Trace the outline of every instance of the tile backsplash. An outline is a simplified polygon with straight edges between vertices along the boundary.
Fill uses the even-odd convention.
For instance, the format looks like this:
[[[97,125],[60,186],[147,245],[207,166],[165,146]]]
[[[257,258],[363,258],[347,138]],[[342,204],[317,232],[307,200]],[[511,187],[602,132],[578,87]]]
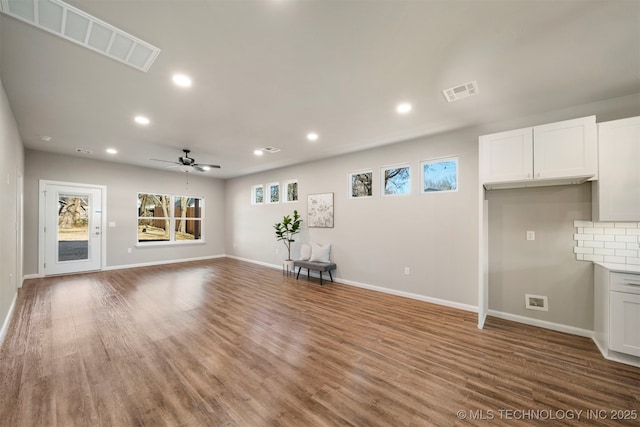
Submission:
[[[574,250],[577,260],[634,265],[640,265],[640,223],[630,222],[596,222],[575,220],[574,224],[575,230],[574,239],[576,243]]]

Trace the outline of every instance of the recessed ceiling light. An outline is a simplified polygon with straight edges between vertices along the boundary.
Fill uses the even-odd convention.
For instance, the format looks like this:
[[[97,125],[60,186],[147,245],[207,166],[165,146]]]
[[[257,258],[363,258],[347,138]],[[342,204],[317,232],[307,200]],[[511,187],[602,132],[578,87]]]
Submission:
[[[262,156],[263,154],[263,150],[259,149],[255,149],[257,150],[254,150],[254,154],[257,156]]]
[[[397,105],[396,109],[397,113],[401,114],[405,114],[409,113],[412,109],[412,105],[408,103],[401,103]]]
[[[307,139],[310,141],[314,141],[318,140],[319,137],[317,133],[313,132],[311,132],[307,134]]]
[[[48,142],[52,140],[52,137],[50,136],[41,136],[40,139],[45,142]]]
[[[191,78],[186,75],[182,74],[174,74],[172,78],[173,82],[177,85],[183,87],[189,87],[193,84]]]
[[[139,115],[134,118],[135,122],[142,125],[147,125],[151,122],[150,121],[147,117]]]
[[[205,171],[208,171],[212,168],[210,166],[206,165],[202,166],[201,165],[201,169]]]
[[[118,153],[118,151],[116,149],[112,148],[107,148],[106,151],[108,154],[112,154],[113,155]]]

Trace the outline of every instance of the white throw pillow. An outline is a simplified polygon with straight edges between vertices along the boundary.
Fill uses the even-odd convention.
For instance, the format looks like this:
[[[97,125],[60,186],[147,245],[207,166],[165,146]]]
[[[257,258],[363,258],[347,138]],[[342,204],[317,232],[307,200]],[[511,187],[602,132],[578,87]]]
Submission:
[[[301,246],[300,251],[300,256],[299,260],[306,261],[308,261],[311,257],[312,249],[310,245],[305,243],[304,242]]]
[[[321,262],[330,262],[330,256],[331,244],[321,245],[312,242],[311,250],[311,254],[310,261]]]

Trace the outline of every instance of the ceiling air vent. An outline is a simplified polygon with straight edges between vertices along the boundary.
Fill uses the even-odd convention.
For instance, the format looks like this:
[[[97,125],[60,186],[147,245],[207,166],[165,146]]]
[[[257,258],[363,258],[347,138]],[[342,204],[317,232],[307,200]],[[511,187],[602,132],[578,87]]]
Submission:
[[[0,11],[15,18],[33,25],[41,29],[89,49],[102,54],[110,58],[146,72],[160,53],[160,49],[59,0],[0,0]]]
[[[91,155],[93,152],[92,150],[80,148],[76,148],[76,152],[87,155]]]
[[[273,154],[281,151],[281,149],[276,147],[270,146],[262,148],[262,151],[268,153]]]
[[[442,92],[445,98],[449,102],[451,102],[474,95],[475,95],[479,92],[477,83],[476,81],[472,81],[462,85],[447,89],[443,90]]]

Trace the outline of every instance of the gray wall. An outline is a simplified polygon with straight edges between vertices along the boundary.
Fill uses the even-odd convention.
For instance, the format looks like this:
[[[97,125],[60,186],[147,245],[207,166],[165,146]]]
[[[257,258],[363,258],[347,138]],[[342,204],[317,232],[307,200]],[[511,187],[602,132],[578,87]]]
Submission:
[[[18,271],[16,255],[22,251],[17,233],[17,206],[21,195],[18,190],[18,176],[23,175],[24,165],[24,151],[13,114],[10,108],[2,82],[0,80],[0,207],[0,233],[2,240],[0,247],[0,328],[2,328],[12,303],[16,295],[19,282],[22,273]]]
[[[332,243],[331,257],[338,265],[337,276],[346,280],[473,306],[477,305],[478,189],[477,185],[478,165],[477,132],[466,131],[419,139],[320,161],[229,180],[226,185],[226,253],[239,257],[277,265],[285,258],[284,244],[275,240],[272,225],[296,209],[302,214],[305,228],[294,246],[296,257],[299,253],[299,242]],[[459,156],[459,192],[419,194],[420,161],[444,156]],[[299,179],[299,203],[251,205],[250,197],[252,185],[282,182],[288,179]],[[380,167],[405,162],[411,164],[412,194],[406,196],[380,197]],[[334,229],[306,228],[307,194],[334,192]],[[347,173],[362,169],[372,169],[374,178],[374,197],[366,199],[349,199]],[[404,267],[410,267],[411,275],[404,275]]]
[[[38,188],[40,179],[100,185],[105,185],[107,189],[107,221],[116,222],[116,228],[106,228],[107,246],[107,267],[112,267],[222,255],[224,255],[224,181],[190,175],[187,191],[185,174],[181,174],[159,170],[140,168],[115,163],[61,155],[31,150],[26,150],[25,191],[25,274],[34,274],[38,272]],[[165,193],[180,195],[186,194],[205,198],[205,244],[163,246],[136,248],[137,234],[137,222],[136,205],[138,192]],[[133,253],[127,253],[127,248],[133,248]]]
[[[472,306],[478,304],[478,135],[596,114],[599,122],[640,115],[640,97],[636,94],[622,97],[539,114],[501,123],[486,123],[473,128],[419,139],[320,161],[228,180],[226,184],[226,248],[228,254],[277,266],[284,258],[284,246],[273,237],[272,224],[297,208],[306,219],[306,198],[308,194],[335,192],[335,229],[305,229],[294,246],[296,257],[300,241],[332,242],[332,259],[338,263],[337,275],[345,280]],[[590,219],[590,184],[580,186],[490,191],[490,309],[579,328],[593,329],[593,282],[590,264],[577,262],[573,254],[573,219]],[[458,193],[420,195],[418,185],[419,161],[449,155],[458,155],[460,159],[460,189]],[[412,195],[407,197],[382,198],[379,194],[379,166],[410,161],[412,168]],[[252,185],[295,179],[299,179],[300,199],[299,203],[251,206],[250,199]],[[373,198],[364,200],[347,199],[347,172],[371,167],[377,180]],[[524,310],[524,293],[549,295],[550,312],[546,313]],[[530,246],[524,239],[524,231],[531,229],[537,231],[537,240]],[[411,267],[411,276],[403,275],[404,267]]]
[[[487,191],[487,197],[489,209],[489,309],[501,312],[518,315],[589,330],[593,330],[593,264],[575,260],[574,250],[574,220],[591,220],[591,183],[580,185],[575,185]],[[525,310],[525,295],[527,294],[548,295],[549,312]],[[535,241],[527,241],[525,233],[529,230],[535,231]]]

